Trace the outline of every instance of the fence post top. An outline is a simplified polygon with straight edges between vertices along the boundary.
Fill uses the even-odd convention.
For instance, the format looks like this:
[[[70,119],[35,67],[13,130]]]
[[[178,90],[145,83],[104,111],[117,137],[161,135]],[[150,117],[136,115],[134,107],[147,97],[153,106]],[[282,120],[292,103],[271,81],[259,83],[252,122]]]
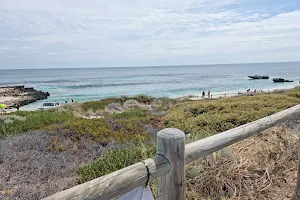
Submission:
[[[157,136],[161,138],[172,138],[174,139],[181,138],[185,137],[185,133],[182,131],[178,129],[174,128],[166,128],[164,129],[163,129],[157,133]]]

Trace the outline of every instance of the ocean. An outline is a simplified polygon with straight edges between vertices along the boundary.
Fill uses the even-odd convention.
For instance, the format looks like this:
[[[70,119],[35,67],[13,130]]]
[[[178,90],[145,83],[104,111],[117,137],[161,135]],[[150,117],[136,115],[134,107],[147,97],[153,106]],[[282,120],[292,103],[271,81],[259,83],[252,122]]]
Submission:
[[[248,89],[255,90],[269,90],[291,88],[299,85],[300,75],[300,62],[294,62],[292,63],[279,63],[245,64],[215,65],[184,66],[140,67],[105,68],[44,69],[0,70],[0,86],[23,85],[27,87],[34,87],[35,89],[49,92],[51,96],[47,99],[25,106],[24,109],[33,109],[41,106],[44,101],[56,101],[61,102],[74,100],[80,102],[103,99],[109,97],[115,97],[124,95],[129,96],[140,94],[145,94],[157,97],[171,97],[171,98],[189,95],[201,95],[202,91],[206,91],[210,90],[213,95],[228,93],[244,92]],[[246,76],[255,74],[271,76],[269,80],[251,80]],[[295,81],[292,83],[273,83],[272,78],[279,77]]]

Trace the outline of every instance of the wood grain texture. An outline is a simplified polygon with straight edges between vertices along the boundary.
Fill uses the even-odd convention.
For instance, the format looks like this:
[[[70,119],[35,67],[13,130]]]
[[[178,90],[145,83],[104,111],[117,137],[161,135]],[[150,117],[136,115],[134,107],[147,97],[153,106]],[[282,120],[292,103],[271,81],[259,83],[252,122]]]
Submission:
[[[140,186],[144,185],[147,181],[147,170],[144,163],[140,162],[112,173],[93,180],[82,184],[61,192],[48,197],[43,200],[47,200],[97,200],[108,200],[119,196],[125,194],[130,191]],[[147,165],[151,173],[150,180],[152,180],[166,173],[170,170],[170,166],[169,161],[162,156],[158,156],[144,161]]]
[[[300,105],[298,105],[283,111],[261,119],[245,125],[240,126],[236,128],[220,133],[186,145],[186,158],[185,162],[186,164],[208,155],[232,144],[250,137],[263,131],[275,125],[283,122],[295,116],[299,115],[300,111]]]
[[[157,135],[157,153],[164,156],[169,160],[171,168],[167,174],[163,175],[158,178],[158,200],[184,200],[185,198],[186,181],[185,180],[185,134],[181,130],[172,128],[168,128],[160,131]]]

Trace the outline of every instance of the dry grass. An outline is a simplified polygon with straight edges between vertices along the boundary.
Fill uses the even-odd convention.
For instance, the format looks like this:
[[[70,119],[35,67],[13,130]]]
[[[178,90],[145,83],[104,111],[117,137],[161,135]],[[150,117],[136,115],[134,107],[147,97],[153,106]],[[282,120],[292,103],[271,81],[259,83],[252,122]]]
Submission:
[[[222,150],[207,157],[194,162],[187,166],[187,199],[233,199],[250,200],[259,199],[261,200],[268,199],[278,200],[289,199],[292,195],[296,182],[296,178],[298,154],[298,149],[300,141],[298,119],[297,123],[292,123],[293,129],[285,128],[281,126],[272,128],[256,136],[233,145],[230,147]]]

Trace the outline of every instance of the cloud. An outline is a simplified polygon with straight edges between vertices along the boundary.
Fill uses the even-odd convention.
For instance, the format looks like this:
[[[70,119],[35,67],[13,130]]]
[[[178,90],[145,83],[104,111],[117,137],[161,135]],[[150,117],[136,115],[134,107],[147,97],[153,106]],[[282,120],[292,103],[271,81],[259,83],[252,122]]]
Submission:
[[[0,66],[7,66],[20,68],[21,63],[39,67],[54,67],[62,64],[79,63],[101,67],[112,66],[191,64],[278,61],[290,61],[297,60],[300,52],[300,35],[300,8],[289,12],[269,13],[256,8],[251,10],[245,8],[241,9],[244,1],[230,0],[188,0],[184,1],[178,0],[151,0],[146,1],[136,0],[109,0],[98,1],[60,0],[46,1],[36,0],[20,1],[12,0],[8,2],[0,0]]]

